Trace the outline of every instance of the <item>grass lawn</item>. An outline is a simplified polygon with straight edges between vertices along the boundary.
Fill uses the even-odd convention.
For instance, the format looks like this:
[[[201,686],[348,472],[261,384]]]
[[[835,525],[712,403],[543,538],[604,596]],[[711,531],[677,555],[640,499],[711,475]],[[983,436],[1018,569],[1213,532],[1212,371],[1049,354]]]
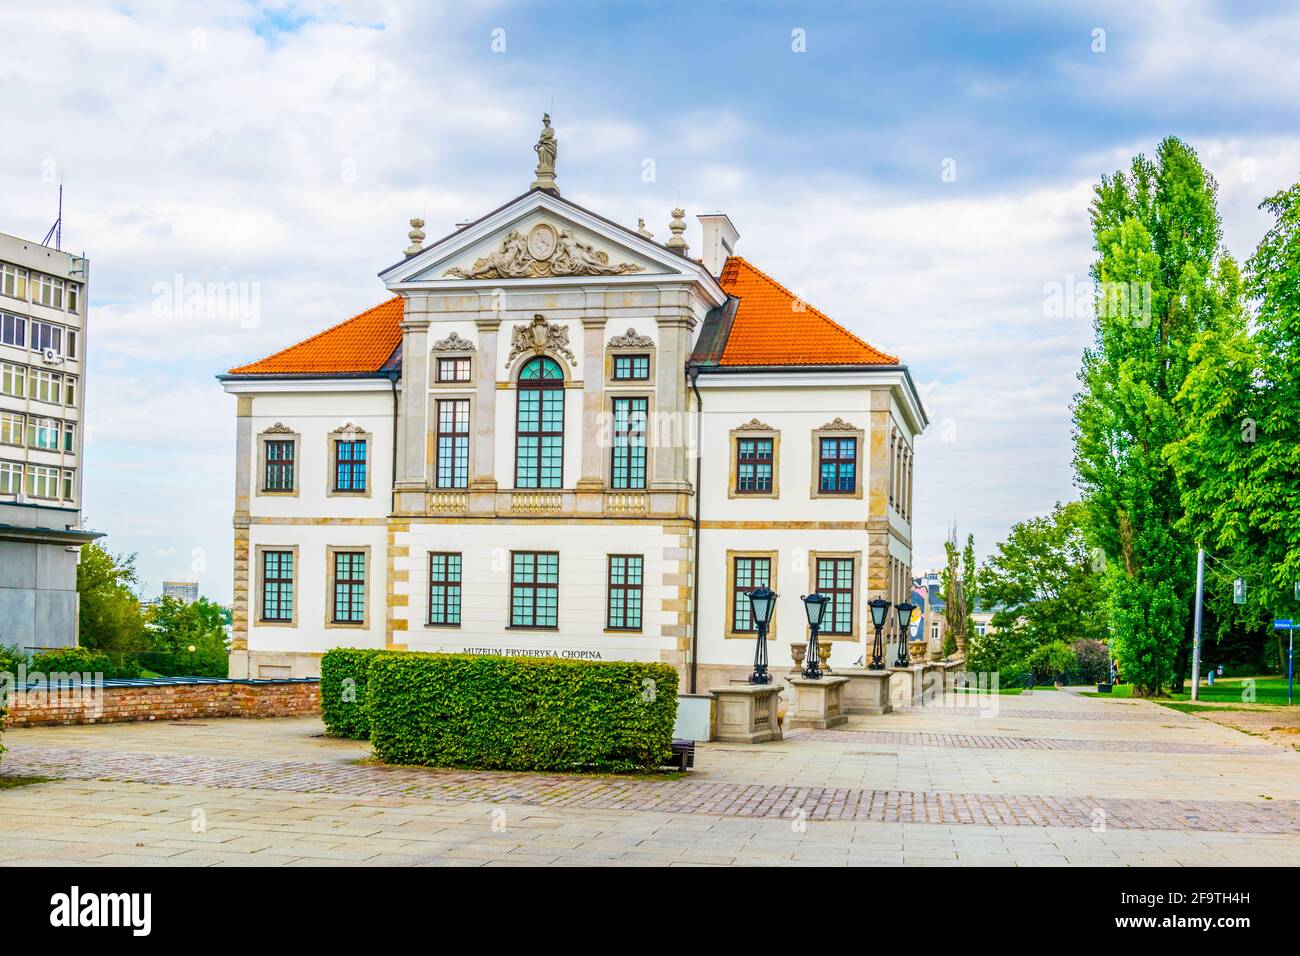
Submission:
[[[1287,681],[1285,676],[1268,675],[1249,678],[1219,678],[1211,688],[1205,680],[1201,682],[1199,700],[1206,703],[1241,704],[1255,703],[1260,704],[1283,705],[1287,703]],[[1114,687],[1112,693],[1084,692],[1084,696],[1097,697],[1132,698],[1132,685],[1121,684]],[[1155,698],[1156,702],[1190,702],[1190,692],[1185,692],[1178,694],[1167,693],[1160,698]],[[1253,682],[1253,700],[1249,697],[1250,682]],[[1300,681],[1297,681],[1296,695],[1300,698]]]
[[[985,694],[989,694],[993,693],[990,688],[982,689],[975,687],[958,687],[954,689],[958,693]],[[1018,695],[1023,693],[1023,687],[1000,687],[997,692],[999,695]]]
[[[0,790],[47,782],[52,782],[55,778],[44,777],[40,776],[8,776],[0,775]]]

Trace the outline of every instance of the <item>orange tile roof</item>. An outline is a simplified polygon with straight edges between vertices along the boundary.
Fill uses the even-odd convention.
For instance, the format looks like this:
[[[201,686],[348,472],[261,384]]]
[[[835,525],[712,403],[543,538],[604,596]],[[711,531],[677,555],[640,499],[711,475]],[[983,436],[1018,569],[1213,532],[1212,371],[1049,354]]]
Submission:
[[[726,366],[830,365],[897,364],[900,360],[871,346],[795,295],[742,257],[730,256],[725,262],[719,282],[724,291],[740,300],[719,365]]]
[[[380,371],[400,343],[402,334],[400,326],[403,314],[402,297],[396,296],[315,335],[258,361],[230,369],[231,375],[365,373]]]

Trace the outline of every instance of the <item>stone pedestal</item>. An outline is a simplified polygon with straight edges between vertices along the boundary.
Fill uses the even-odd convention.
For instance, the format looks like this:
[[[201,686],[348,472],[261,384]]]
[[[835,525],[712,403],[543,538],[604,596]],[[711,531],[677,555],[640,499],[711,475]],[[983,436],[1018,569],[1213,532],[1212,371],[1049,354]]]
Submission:
[[[815,680],[801,677],[790,678],[790,682],[794,689],[794,706],[788,722],[790,728],[828,729],[845,724],[848,719],[843,709],[843,694],[849,679],[843,676],[833,676]]]
[[[836,671],[837,676],[845,677],[849,680],[843,692],[843,711],[848,714],[862,714],[876,716],[890,713],[893,708],[890,699],[890,688],[891,672],[887,670],[874,671],[862,668],[841,668]]]
[[[929,701],[933,706],[944,691],[943,675],[939,668],[932,664],[925,663],[912,665],[906,668],[893,668],[895,688],[893,694],[895,704],[899,706],[922,707]]]
[[[891,675],[890,688],[890,701],[893,707],[908,707],[913,706],[914,690],[914,675],[911,668],[903,668],[891,667],[887,669]]]
[[[717,700],[716,740],[723,742],[746,743],[757,743],[782,740],[783,736],[777,714],[778,698],[782,685],[774,683],[765,685],[740,684],[710,688]]]

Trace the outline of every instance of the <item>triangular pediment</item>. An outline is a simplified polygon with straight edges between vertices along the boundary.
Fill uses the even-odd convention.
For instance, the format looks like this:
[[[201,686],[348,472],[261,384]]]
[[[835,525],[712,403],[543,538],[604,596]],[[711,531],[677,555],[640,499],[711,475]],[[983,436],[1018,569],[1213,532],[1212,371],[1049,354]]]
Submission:
[[[650,277],[711,278],[696,261],[684,258],[657,243],[591,213],[581,207],[539,190],[525,195],[489,215],[440,240],[380,274],[390,288],[431,283],[454,285],[485,282],[514,284],[586,282],[596,279],[627,282]]]

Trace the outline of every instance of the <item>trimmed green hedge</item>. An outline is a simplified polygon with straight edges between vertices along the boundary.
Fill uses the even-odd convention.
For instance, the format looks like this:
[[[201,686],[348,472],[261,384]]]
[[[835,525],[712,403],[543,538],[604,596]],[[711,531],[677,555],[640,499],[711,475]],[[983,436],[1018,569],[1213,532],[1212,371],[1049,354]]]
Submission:
[[[654,770],[670,755],[677,705],[678,672],[668,664],[635,662],[598,662],[469,655],[385,652],[369,661],[366,704],[374,753],[384,762],[475,769],[624,772]]]
[[[320,687],[322,718],[328,735],[366,740],[370,734],[369,718],[364,709],[366,698],[367,672],[371,662],[384,651],[376,649],[336,648],[325,653],[320,661],[321,682]]]
[[[80,673],[102,674],[104,679],[137,678],[141,675],[141,666],[129,659],[118,661],[103,652],[81,647],[70,647],[46,650],[33,655],[28,671],[38,671],[46,674],[75,672]]]
[[[225,678],[229,677],[228,654],[222,649],[208,649],[191,652],[186,650],[177,652],[152,651],[139,653],[135,658],[135,662],[144,669],[165,676],[189,676],[211,678]]]

